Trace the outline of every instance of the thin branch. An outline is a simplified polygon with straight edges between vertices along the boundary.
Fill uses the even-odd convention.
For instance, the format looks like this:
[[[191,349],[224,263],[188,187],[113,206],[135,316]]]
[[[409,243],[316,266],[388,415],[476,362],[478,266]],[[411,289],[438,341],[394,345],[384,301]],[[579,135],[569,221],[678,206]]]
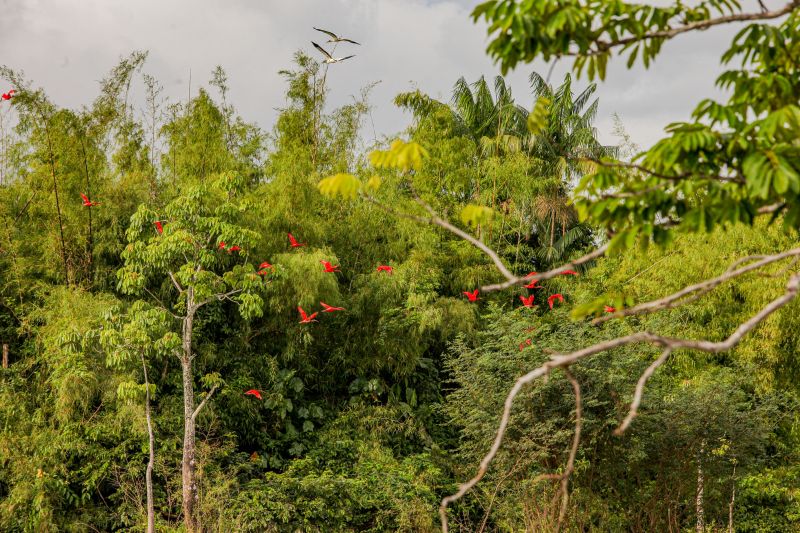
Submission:
[[[195,309],[199,308],[207,304],[216,299],[216,300],[221,301],[226,299],[230,300],[230,296],[242,292],[242,289],[237,289],[224,293],[216,294],[209,298],[195,305]]]
[[[209,392],[206,396],[193,412],[191,416],[191,420],[194,421],[202,409],[203,409],[218,387],[215,383],[212,387]]]
[[[567,512],[569,500],[569,493],[568,489],[569,479],[574,470],[575,461],[580,442],[582,427],[582,402],[580,386],[578,382],[566,367],[564,371],[567,378],[572,386],[575,398],[575,414],[576,418],[575,425],[574,438],[565,470],[561,476],[560,491],[556,494],[556,498],[561,494],[562,501],[558,519],[558,527],[557,531],[561,529],[565,517]]]
[[[161,309],[172,316],[177,319],[182,320],[184,317],[177,315],[171,311],[166,306],[161,299],[160,299],[146,287],[144,287],[145,292],[146,292],[159,304]]]
[[[685,172],[680,174],[674,175],[659,173],[639,164],[617,161],[611,162],[592,157],[580,157],[581,160],[591,162],[607,168],[619,168],[637,170],[654,177],[669,181],[676,182],[684,181],[690,178],[702,179],[712,181],[731,182],[745,185],[746,181],[742,175],[727,176],[707,174],[697,174],[693,172]],[[640,191],[635,194],[641,194],[645,191]]]
[[[183,293],[184,289],[181,287],[172,271],[168,271],[168,274],[174,285],[176,289],[179,293]]]
[[[597,324],[605,322],[614,318],[650,313],[683,305],[697,299],[726,281],[751,271],[759,269],[773,263],[787,258],[800,256],[800,247],[770,256],[749,256],[738,260],[721,275],[686,287],[674,293],[659,299],[650,301],[594,319],[592,323]],[[731,270],[735,265],[758,258],[762,259],[739,268]]]
[[[788,281],[784,294],[769,303],[747,321],[742,324],[725,340],[717,342],[667,337],[654,334],[646,331],[608,340],[565,354],[556,354],[547,362],[518,378],[506,397],[499,425],[492,446],[480,463],[477,473],[470,479],[459,486],[457,492],[442,499],[439,512],[442,522],[442,533],[448,533],[447,506],[461,498],[481,480],[501,446],[510,418],[514,400],[524,386],[545,375],[555,368],[568,366],[589,356],[622,346],[638,343],[648,343],[672,350],[683,349],[690,349],[713,353],[727,351],[740,342],[745,335],[773,313],[795,299],[800,288],[800,274],[794,274]]]
[[[799,5],[800,1],[794,0],[778,10],[772,11],[763,11],[756,13],[743,13],[724,16],[695,22],[671,28],[609,41],[596,40],[597,49],[584,52],[572,52],[567,55],[597,55],[608,51],[613,48],[627,45],[644,40],[655,39],[670,39],[680,34],[700,30],[704,30],[714,26],[735,22],[767,20],[778,18],[789,13]]]
[[[618,436],[622,435],[630,425],[633,420],[637,415],[639,406],[640,406],[647,380],[654,374],[655,370],[664,364],[670,356],[672,352],[672,348],[666,348],[658,358],[652,363],[647,368],[642,374],[639,379],[636,386],[634,396],[631,404],[628,413],[619,427],[614,430],[614,434]]]

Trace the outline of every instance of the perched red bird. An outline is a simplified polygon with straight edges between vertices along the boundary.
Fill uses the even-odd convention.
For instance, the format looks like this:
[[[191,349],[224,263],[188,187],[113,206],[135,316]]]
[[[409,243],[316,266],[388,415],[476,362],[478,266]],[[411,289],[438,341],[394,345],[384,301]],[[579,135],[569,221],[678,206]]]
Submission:
[[[381,265],[377,267],[376,271],[381,272],[381,271],[386,272],[389,274],[393,274],[393,267],[386,265]]]
[[[2,95],[2,99],[5,100],[10,100],[13,96],[15,92],[14,88],[7,93],[3,93]]]
[[[320,300],[320,304],[324,307],[323,312],[325,312],[344,311],[346,309],[342,307],[337,307],[331,306],[321,301]]]
[[[305,311],[299,306],[297,308],[300,314],[302,319],[299,323],[307,323],[316,322],[315,318],[319,312],[315,312],[310,315],[307,315]]]
[[[528,338],[522,343],[520,343],[519,348],[521,352],[527,344],[528,347],[532,345],[532,342],[530,338]]]
[[[226,243],[223,241],[221,241],[218,246],[219,251],[220,250],[224,250],[226,247]]]
[[[329,262],[323,260],[319,262],[322,263],[324,267],[324,271],[328,273],[339,272],[340,272],[339,267],[339,265],[334,266]]]
[[[568,275],[579,276],[579,273],[573,270],[566,270],[559,273],[562,275]]]
[[[561,295],[559,292],[548,297],[548,302],[550,309],[553,309],[553,307],[555,300],[559,300],[562,304],[564,300],[562,293]]]
[[[604,311],[607,313],[612,313],[616,312],[616,310],[615,308],[611,306],[605,305],[604,307]]]
[[[259,269],[263,269],[272,268],[273,265],[265,261],[266,262],[262,262],[259,266]]]
[[[231,253],[236,251],[240,251],[241,249],[239,246],[235,245],[228,249],[228,253]]]
[[[519,297],[525,307],[532,307],[534,306],[533,301],[534,303],[534,295],[529,295],[531,296],[525,297],[521,296]]]
[[[80,195],[83,201],[83,206],[89,207],[94,206],[100,205],[100,203],[91,201],[89,199],[85,194],[81,193],[80,194]]]
[[[299,243],[291,233],[287,233],[291,246],[292,247],[294,248],[298,247],[305,246],[305,243]]]
[[[479,289],[475,289],[474,291],[470,292],[464,291],[463,294],[468,298],[470,302],[474,302],[478,300]]]
[[[155,221],[154,224],[159,234],[163,234],[163,226],[161,221]]]
[[[243,394],[247,395],[251,395],[255,397],[260,400],[262,400],[262,397],[259,390],[253,389],[247,391]]]

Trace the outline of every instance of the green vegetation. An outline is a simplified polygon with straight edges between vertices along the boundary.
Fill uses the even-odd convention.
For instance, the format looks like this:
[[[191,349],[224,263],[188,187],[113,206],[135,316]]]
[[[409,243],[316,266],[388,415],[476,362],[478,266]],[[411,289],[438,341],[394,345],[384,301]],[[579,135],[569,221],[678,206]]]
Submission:
[[[58,108],[17,71],[3,66],[0,76],[17,89],[9,104],[16,126],[1,140],[4,182],[0,185],[0,342],[8,345],[11,365],[0,370],[0,530],[12,532],[101,531],[439,531],[441,502],[473,476],[486,456],[489,467],[443,509],[452,531],[792,531],[800,528],[800,437],[798,433],[800,322],[796,245],[800,206],[800,77],[794,57],[800,50],[798,9],[792,3],[777,21],[750,19],[723,60],[744,62],[719,78],[731,91],[727,102],[700,102],[692,122],[672,124],[666,138],[632,159],[629,139],[608,147],[596,140],[594,86],[568,75],[554,85],[531,73],[529,94],[513,96],[504,78],[456,81],[450,103],[416,92],[398,94],[396,104],[410,113],[411,123],[391,144],[360,149],[359,128],[369,110],[368,91],[350,105],[329,109],[323,67],[299,52],[285,77],[287,102],[269,133],[245,121],[231,104],[225,73],[218,67],[206,89],[184,104],[164,102],[140,52],[123,59],[106,77],[93,104],[79,111]],[[665,40],[739,12],[737,3],[719,0],[660,8],[627,3],[492,0],[475,8],[474,17],[490,22],[490,52],[506,70],[539,57],[577,56],[576,71],[603,78],[606,63],[619,47],[648,66]],[[653,312],[638,306],[718,275],[740,258],[740,273]],[[497,453],[489,455],[513,384],[536,369],[546,369],[517,393]],[[624,428],[640,377],[651,368],[637,416]],[[568,361],[563,356],[604,341],[608,347]],[[142,90],[146,109],[132,109],[127,92]],[[298,308],[317,313],[315,321],[300,323]],[[520,297],[532,295],[534,307],[520,306]],[[321,301],[345,310],[324,313]],[[474,303],[463,293],[481,289]],[[341,271],[325,272],[325,260]]]

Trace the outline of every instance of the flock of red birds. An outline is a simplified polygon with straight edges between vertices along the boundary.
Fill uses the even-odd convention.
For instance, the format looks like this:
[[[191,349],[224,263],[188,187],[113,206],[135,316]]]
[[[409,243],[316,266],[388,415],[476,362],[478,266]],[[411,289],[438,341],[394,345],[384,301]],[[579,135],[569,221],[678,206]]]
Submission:
[[[316,317],[321,312],[329,313],[346,310],[345,308],[333,306],[321,301],[322,310],[308,314],[299,304],[297,308],[301,319],[298,323],[305,324],[317,322]],[[532,278],[531,282],[523,286],[528,289],[543,289],[536,278],[537,272],[531,272],[524,278]],[[556,301],[563,303],[565,299],[561,293],[556,293],[549,296],[547,300],[550,309],[552,310]],[[322,260],[323,270],[327,273],[341,272],[339,265],[334,265],[328,261]],[[534,308],[535,294],[527,296],[519,296],[524,308]],[[227,242],[221,241],[218,245],[218,250],[224,250],[230,253],[241,251],[240,247],[236,245],[228,247]],[[463,292],[469,302],[477,302],[479,298],[479,289]],[[265,261],[258,266],[258,274],[264,276],[268,274],[273,265]],[[295,248],[306,246],[306,243],[299,242],[291,233],[287,233],[290,247]],[[84,207],[100,206],[99,202],[91,201],[85,194],[80,193]],[[375,271],[393,275],[393,267],[388,265],[379,265]],[[262,400],[261,391],[254,388],[243,393]],[[158,220],[153,222],[159,235],[164,233],[163,221]],[[521,352],[526,346],[532,346],[532,339],[528,338],[518,345]],[[578,272],[571,270],[564,270],[559,274],[578,276]],[[604,312],[609,313],[617,312],[613,306],[604,305]],[[13,90],[1,95],[4,100],[10,99],[13,95]]]

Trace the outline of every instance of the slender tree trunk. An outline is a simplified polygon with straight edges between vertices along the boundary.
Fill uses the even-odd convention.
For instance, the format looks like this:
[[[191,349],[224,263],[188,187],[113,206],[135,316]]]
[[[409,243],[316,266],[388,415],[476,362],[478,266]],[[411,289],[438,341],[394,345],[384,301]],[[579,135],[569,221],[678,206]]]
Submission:
[[[94,280],[93,261],[93,239],[92,216],[92,208],[89,206],[88,213],[88,225],[87,248],[88,272],[89,283],[92,285]],[[89,173],[87,156],[85,146],[85,140],[82,135],[81,144],[84,166],[87,191],[86,193],[89,198],[92,198],[92,194]]]
[[[733,472],[732,489],[730,502],[729,503],[728,529],[728,533],[734,533],[733,521],[734,513],[734,508],[736,489],[736,479],[735,474],[736,466],[734,463]]]
[[[2,347],[2,368],[7,369],[9,363],[8,359],[9,353],[9,348],[8,344],[3,344]]]
[[[65,247],[65,241],[59,195],[56,176],[55,161],[49,127],[46,122],[46,118],[42,117],[45,122],[45,130],[48,146],[48,152],[50,167],[54,190],[58,221],[60,233],[61,254],[64,267],[65,282],[68,287],[70,284],[70,279]]]
[[[193,290],[189,287],[187,298],[187,314],[183,321],[182,336],[183,353],[181,359],[184,402],[184,434],[182,464],[182,507],[187,533],[193,533],[198,530],[194,514],[194,508],[198,494],[195,476],[196,463],[195,456],[194,392],[193,387],[192,356],[192,337],[195,308],[193,298]]]
[[[152,475],[155,459],[155,445],[154,434],[151,420],[150,401],[149,383],[146,364],[143,353],[142,356],[142,361],[146,391],[145,404],[145,410],[149,442],[149,458],[146,470],[147,517],[147,533],[155,533],[155,518]]]
[[[702,533],[705,531],[704,508],[704,475],[702,465],[702,456],[706,442],[702,440],[699,452],[697,456],[697,481],[696,504],[696,533]]]

